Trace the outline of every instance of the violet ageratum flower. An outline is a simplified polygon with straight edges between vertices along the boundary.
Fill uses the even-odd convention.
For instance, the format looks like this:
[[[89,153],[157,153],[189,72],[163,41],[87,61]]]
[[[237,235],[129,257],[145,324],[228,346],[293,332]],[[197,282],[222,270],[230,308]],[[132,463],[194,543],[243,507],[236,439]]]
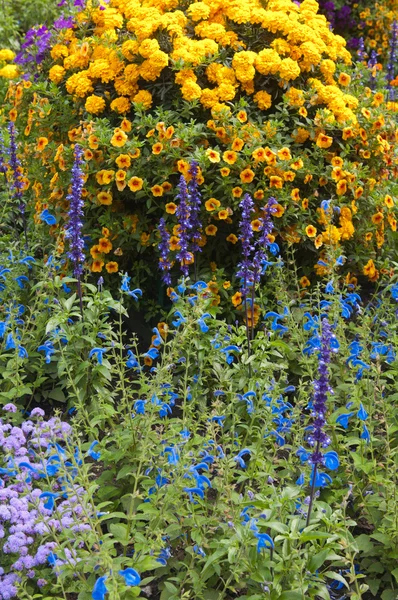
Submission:
[[[83,251],[84,245],[84,240],[82,234],[83,221],[82,223],[84,201],[82,198],[83,180],[82,161],[83,152],[80,146],[76,144],[74,151],[74,163],[72,169],[71,191],[67,198],[70,203],[69,212],[69,219],[68,224],[65,229],[65,236],[69,241],[69,251],[67,254],[73,264],[73,272],[75,276],[79,278],[82,274],[83,268],[82,264],[85,258]]]
[[[169,286],[171,285],[171,274],[170,276],[171,263],[169,259],[169,247],[170,235],[168,231],[167,231],[165,219],[162,217],[159,222],[158,229],[160,236],[160,241],[158,246],[160,254],[159,261],[159,266],[162,272],[162,279],[165,284]]]
[[[180,261],[181,269],[184,276],[188,278],[189,272],[189,264],[192,260],[192,254],[189,250],[189,240],[191,227],[190,216],[190,207],[187,183],[183,175],[181,175],[179,186],[179,192],[176,198],[180,200],[176,213],[179,223],[179,243],[180,249],[176,256],[177,260]]]

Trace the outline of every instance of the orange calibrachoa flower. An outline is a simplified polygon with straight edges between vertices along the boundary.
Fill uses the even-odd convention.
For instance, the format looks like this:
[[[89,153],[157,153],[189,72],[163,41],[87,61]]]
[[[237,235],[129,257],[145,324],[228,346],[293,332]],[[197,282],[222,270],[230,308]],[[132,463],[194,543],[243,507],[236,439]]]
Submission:
[[[205,231],[206,235],[211,236],[215,236],[217,232],[218,228],[214,225],[208,225],[205,229]]]
[[[109,192],[102,191],[97,194],[97,198],[99,203],[103,205],[111,205],[112,203],[113,197],[112,199],[112,194]]]
[[[394,206],[394,202],[393,198],[389,195],[386,195],[384,201],[385,205],[389,208],[392,208]]]
[[[151,188],[151,191],[154,197],[159,197],[163,196],[164,192],[164,188],[160,185],[156,185]]]
[[[232,189],[232,193],[233,197],[238,198],[242,196],[243,191],[241,187],[237,186]]]
[[[114,261],[109,261],[105,266],[106,271],[109,273],[116,273],[118,270],[118,263]]]
[[[275,187],[273,188],[281,189],[283,186],[283,180],[281,177],[277,176],[271,176],[270,179],[270,188]]]
[[[133,192],[136,192],[142,189],[143,185],[143,181],[140,177],[134,176],[128,181],[128,185],[129,189]]]
[[[236,152],[230,150],[223,152],[223,160],[229,164],[234,164],[236,161],[238,156]]]
[[[347,191],[347,181],[344,179],[343,179],[339,181],[338,182],[336,186],[336,193],[339,195],[344,195]]]
[[[244,183],[251,183],[253,180],[255,176],[255,174],[250,168],[246,168],[245,170],[240,173],[240,178],[243,184]]]
[[[242,140],[243,139],[237,138],[233,140],[231,147],[233,151],[241,151],[244,145],[244,141]]]
[[[379,211],[380,212],[375,213],[372,217],[372,222],[377,225],[381,223],[384,219],[383,213]]]
[[[40,137],[37,142],[37,150],[40,151],[44,150],[44,148],[48,145],[49,141],[47,137]]]
[[[121,147],[125,145],[128,139],[128,137],[124,131],[119,128],[116,128],[112,137],[110,141],[113,146],[116,147]]]
[[[242,303],[242,299],[243,299],[242,293],[238,291],[233,295],[231,299],[233,306],[237,307],[238,306]]]
[[[313,225],[308,225],[305,230],[308,237],[312,238],[316,236],[317,232],[317,231],[316,227],[312,226]]]
[[[226,167],[224,167],[220,169],[220,173],[222,177],[227,177],[230,173],[230,169]]]
[[[93,272],[101,272],[103,268],[104,264],[104,261],[99,259],[95,259],[97,260],[94,260],[90,267],[90,270]]]
[[[238,237],[234,234],[230,233],[226,238],[226,242],[227,241],[235,245],[238,241]]]
[[[112,249],[112,245],[111,241],[107,238],[104,237],[99,240],[98,245],[99,250],[101,253],[108,254]]]
[[[221,162],[220,161],[220,156],[219,152],[216,151],[211,149],[208,149],[206,152],[207,157],[209,158],[210,162],[215,163]]]
[[[279,218],[283,215],[285,211],[284,207],[278,203],[273,205],[273,216]]]
[[[229,216],[228,210],[223,209],[218,212],[218,218],[221,220],[226,220]]]
[[[379,277],[379,273],[374,264],[374,260],[370,259],[369,260],[363,268],[363,274],[368,277],[370,281],[376,281]]]
[[[99,246],[97,245],[91,246],[90,253],[93,259],[97,259],[101,257],[102,252]]]
[[[251,227],[253,231],[260,231],[262,228],[262,222],[260,219],[256,219],[251,222]]]
[[[214,198],[211,198],[205,202],[205,207],[208,212],[212,212],[213,211],[221,206],[221,202],[218,200]]]
[[[326,149],[330,147],[331,146],[333,142],[333,138],[322,133],[320,134],[319,134],[316,141],[316,145],[320,148]]]
[[[131,165],[131,159],[129,155],[127,154],[120,154],[116,159],[115,161],[117,165],[120,169],[126,169],[130,167]]]
[[[152,147],[152,154],[157,155],[161,153],[163,149],[163,143],[162,145],[159,141],[158,143],[155,143]]]
[[[177,205],[173,202],[169,202],[171,203],[167,203],[165,207],[166,212],[170,214],[175,214],[177,209]]]
[[[301,287],[305,288],[310,286],[311,284],[309,279],[305,276],[304,276],[300,278],[299,283]]]
[[[282,147],[277,153],[278,158],[281,160],[291,160],[291,154],[289,148],[285,147]]]
[[[338,83],[343,86],[347,86],[350,84],[351,80],[351,76],[345,73],[341,73],[339,76]]]

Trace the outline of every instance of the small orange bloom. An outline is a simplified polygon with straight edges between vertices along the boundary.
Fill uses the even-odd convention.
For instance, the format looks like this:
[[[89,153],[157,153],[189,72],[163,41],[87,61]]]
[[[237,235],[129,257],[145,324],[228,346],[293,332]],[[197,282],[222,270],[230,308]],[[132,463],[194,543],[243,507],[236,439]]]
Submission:
[[[218,228],[214,225],[208,225],[205,229],[205,231],[206,235],[211,236],[215,236],[217,232]]]
[[[128,133],[130,132],[132,128],[132,124],[128,119],[124,118],[121,123],[121,128],[124,132]]]
[[[215,163],[221,162],[220,161],[220,153],[212,149],[208,149],[206,152],[207,157],[209,158],[210,162]]]
[[[164,188],[160,185],[156,185],[151,188],[152,195],[156,197],[160,197],[163,196],[164,192]]]
[[[172,184],[170,182],[166,181],[162,183],[162,187],[163,189],[166,193],[170,191],[172,188]]]
[[[346,193],[347,189],[347,181],[344,179],[343,179],[339,181],[336,186],[336,193],[339,195],[343,195]]]
[[[280,189],[283,187],[283,180],[281,177],[277,176],[271,176],[270,179],[270,185],[271,189],[273,187]]]
[[[236,235],[231,233],[227,236],[226,241],[231,242],[229,243],[236,244],[238,240],[238,239]]]
[[[99,192],[97,195],[98,202],[102,205],[111,205],[112,203],[113,198],[111,193],[109,192],[101,191],[103,192]]]
[[[241,188],[237,186],[232,189],[232,193],[233,197],[237,198],[241,197],[241,196],[243,192],[242,188]]]
[[[37,142],[37,150],[40,151],[44,150],[44,148],[48,145],[49,141],[48,138],[44,137],[40,137]]]
[[[236,307],[242,303],[242,294],[241,292],[237,292],[232,296],[231,300],[233,305]]]
[[[244,146],[244,142],[242,139],[238,138],[237,138],[235,139],[234,139],[231,146],[232,150],[237,151],[239,152],[243,147]]]
[[[177,205],[173,202],[169,202],[171,203],[166,204],[165,209],[167,213],[171,214],[175,214],[177,209]]]
[[[211,212],[220,207],[221,203],[220,201],[214,198],[211,198],[205,202],[205,207],[208,212]]]
[[[118,263],[114,261],[109,261],[105,266],[107,272],[110,273],[116,273],[118,270]]]
[[[97,260],[94,260],[90,267],[90,270],[93,272],[101,272],[103,268],[104,264],[104,261],[99,259],[95,259]]]
[[[115,161],[117,165],[120,169],[123,168],[129,168],[131,164],[131,159],[129,155],[126,154],[122,154],[118,156]]]
[[[230,169],[226,167],[224,167],[220,169],[220,173],[222,177],[227,177],[230,173]]]
[[[224,220],[228,218],[229,215],[228,210],[223,209],[218,212],[218,217],[220,220]]]
[[[309,280],[306,276],[304,276],[300,278],[299,282],[301,287],[305,288],[310,286],[311,284]]]
[[[256,219],[251,222],[251,227],[253,231],[260,231],[262,228],[262,223],[260,219]]]
[[[102,253],[107,254],[111,251],[112,247],[112,245],[111,241],[107,238],[104,237],[99,240],[98,245],[99,251]]]
[[[317,232],[317,231],[316,227],[312,226],[313,225],[308,225],[305,230],[308,237],[312,238],[316,236]]]
[[[282,160],[291,160],[291,155],[290,150],[286,147],[282,147],[277,153],[279,159]]]
[[[321,148],[325,149],[330,147],[331,146],[333,142],[333,138],[324,134],[319,134],[317,138],[316,145]]]
[[[229,164],[233,164],[235,163],[237,159],[237,155],[236,152],[232,151],[228,150],[230,151],[225,151],[223,154],[223,160]]]
[[[247,114],[245,110],[240,110],[237,115],[237,119],[242,123],[245,123],[247,120]]]
[[[384,200],[385,204],[388,208],[392,208],[394,205],[394,201],[390,195],[386,195]]]
[[[118,128],[116,129],[115,129],[114,133],[110,141],[113,146],[116,147],[121,147],[125,145],[128,139],[128,138],[125,132]]]
[[[372,222],[377,225],[381,223],[384,219],[383,213],[379,211],[380,212],[378,212],[372,216]]]
[[[143,185],[143,181],[141,178],[134,176],[128,182],[128,186],[132,192],[136,192],[142,189]]]
[[[273,206],[273,216],[279,218],[284,214],[285,210],[283,206],[282,206],[278,203]]]
[[[338,83],[343,86],[347,86],[350,84],[351,80],[351,76],[345,73],[341,73],[339,76]]]
[[[163,149],[163,143],[162,145],[159,141],[158,143],[155,143],[152,147],[152,154],[157,155],[161,153]]]
[[[255,176],[255,174],[250,168],[246,168],[245,170],[240,173],[240,178],[243,184],[244,183],[251,183],[253,180]]]

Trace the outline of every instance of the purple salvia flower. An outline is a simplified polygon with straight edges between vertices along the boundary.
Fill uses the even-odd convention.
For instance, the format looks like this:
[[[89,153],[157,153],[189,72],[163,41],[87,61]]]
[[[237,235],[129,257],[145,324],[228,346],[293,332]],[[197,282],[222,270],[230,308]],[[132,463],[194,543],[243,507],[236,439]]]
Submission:
[[[188,277],[189,271],[189,267],[188,262],[192,262],[192,255],[189,251],[190,223],[190,209],[187,183],[183,175],[180,177],[179,192],[177,197],[180,201],[176,212],[179,222],[179,243],[180,249],[176,256],[176,257],[180,262],[182,274],[186,277]]]
[[[395,77],[395,70],[397,58],[398,34],[398,21],[395,20],[392,25],[390,43],[390,52],[389,59],[387,65],[387,73],[386,77],[387,81],[387,88],[389,96],[389,100],[392,101],[395,99],[395,88],[391,84]]]
[[[4,139],[0,131],[0,173],[2,173],[6,176],[7,170],[6,161],[5,163],[6,150],[4,144]]]
[[[69,29],[73,28],[74,25],[74,21],[73,17],[69,17],[65,18],[63,15],[56,20],[54,21],[53,25],[55,29],[59,30],[68,28]]]
[[[237,274],[242,280],[242,294],[246,297],[248,293],[249,282],[253,280],[252,265],[250,260],[250,256],[254,248],[253,243],[253,239],[254,233],[251,224],[251,214],[254,210],[254,202],[249,194],[245,194],[245,195],[239,206],[242,210],[242,219],[239,224],[240,226],[240,231],[239,238],[241,242],[243,259],[238,265],[238,270]]]
[[[65,236],[69,241],[69,251],[67,255],[73,263],[73,273],[77,280],[77,287],[80,303],[81,312],[83,317],[83,308],[81,284],[81,277],[83,270],[83,264],[85,257],[83,250],[84,248],[84,240],[82,234],[83,223],[82,219],[84,202],[82,196],[82,192],[84,183],[82,166],[83,162],[83,149],[76,143],[74,150],[74,163],[72,169],[71,190],[67,197],[70,204],[69,209],[69,219],[68,224],[65,228]]]
[[[202,251],[202,249],[199,245],[199,241],[201,240],[201,235],[200,230],[202,226],[199,216],[201,205],[201,196],[198,184],[198,163],[194,161],[190,166],[189,173],[191,175],[191,179],[188,185],[188,189],[190,206],[190,228],[192,232],[191,238],[192,242],[191,248],[193,253]]]
[[[33,62],[37,65],[43,62],[46,53],[50,46],[52,34],[45,25],[40,26],[36,26],[32,28],[26,33],[23,44],[21,46],[21,50],[17,55],[15,59],[15,63],[22,65]]]
[[[82,264],[85,258],[83,251],[84,245],[84,240],[82,234],[83,221],[82,223],[84,201],[82,200],[83,178],[83,172],[81,167],[83,163],[82,157],[83,153],[82,149],[76,143],[74,151],[75,160],[72,169],[71,193],[66,197],[70,204],[69,211],[69,222],[65,229],[65,236],[69,241],[69,251],[67,255],[71,260],[73,264],[73,272],[76,277],[81,276],[83,269]]]
[[[313,429],[311,433],[308,437],[309,444],[316,447],[309,460],[314,466],[323,464],[324,459],[321,450],[330,444],[330,438],[325,432],[328,393],[332,395],[333,391],[329,383],[329,365],[331,361],[331,356],[332,350],[331,343],[334,336],[331,326],[325,317],[322,321],[321,346],[319,356],[318,379],[314,381],[313,386],[315,390],[313,400]]]
[[[170,235],[166,227],[166,223],[164,218],[161,218],[159,222],[158,229],[160,236],[159,249],[160,255],[159,262],[159,266],[162,271],[162,279],[165,284],[169,286],[171,285],[171,274],[170,276],[171,263],[169,259],[169,247]]]
[[[363,37],[362,36],[359,40],[358,49],[357,54],[360,61],[363,61],[367,56],[365,49],[365,46]]]
[[[275,206],[278,202],[274,197],[270,197],[267,204],[263,209],[263,211],[261,235],[256,244],[256,251],[253,260],[253,274],[255,283],[259,283],[262,272],[262,266],[267,259],[265,248],[270,245],[269,236],[273,229],[272,215],[276,212]]]

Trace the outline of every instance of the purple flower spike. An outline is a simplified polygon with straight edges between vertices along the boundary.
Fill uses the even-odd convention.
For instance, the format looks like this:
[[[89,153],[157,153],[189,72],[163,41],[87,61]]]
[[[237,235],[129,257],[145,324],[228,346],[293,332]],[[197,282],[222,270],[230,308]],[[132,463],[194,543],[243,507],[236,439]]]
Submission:
[[[169,259],[169,247],[170,235],[166,227],[165,219],[161,218],[159,222],[158,229],[160,236],[159,249],[160,255],[159,262],[159,266],[162,271],[162,279],[165,284],[169,286],[171,285],[171,274],[170,276],[171,263]]]
[[[201,240],[201,235],[200,230],[202,226],[199,216],[201,205],[201,196],[198,185],[198,165],[194,160],[190,167],[189,172],[192,177],[188,185],[189,198],[190,204],[190,228],[192,232],[191,238],[192,242],[191,248],[193,253],[203,251],[199,245],[199,241]]]
[[[181,269],[184,276],[188,278],[189,272],[189,264],[192,260],[192,254],[189,250],[189,238],[191,226],[190,217],[191,212],[190,209],[187,183],[183,175],[180,177],[179,192],[177,197],[180,201],[176,212],[179,222],[179,243],[180,249],[176,256],[177,260],[180,261]]]
[[[240,226],[240,233],[239,237],[242,247],[243,260],[239,263],[237,275],[242,278],[242,293],[245,298],[248,294],[249,282],[253,281],[252,265],[250,259],[251,252],[254,250],[253,239],[254,233],[251,224],[251,215],[254,210],[254,202],[249,194],[245,194],[244,198],[239,205],[242,211],[242,219],[239,224]]]
[[[391,84],[395,77],[395,71],[397,59],[398,33],[398,21],[395,20],[392,25],[390,43],[390,51],[389,60],[387,64],[387,73],[386,77],[387,81],[387,88],[389,96],[389,101],[394,101],[396,92],[395,93],[395,89]]]

